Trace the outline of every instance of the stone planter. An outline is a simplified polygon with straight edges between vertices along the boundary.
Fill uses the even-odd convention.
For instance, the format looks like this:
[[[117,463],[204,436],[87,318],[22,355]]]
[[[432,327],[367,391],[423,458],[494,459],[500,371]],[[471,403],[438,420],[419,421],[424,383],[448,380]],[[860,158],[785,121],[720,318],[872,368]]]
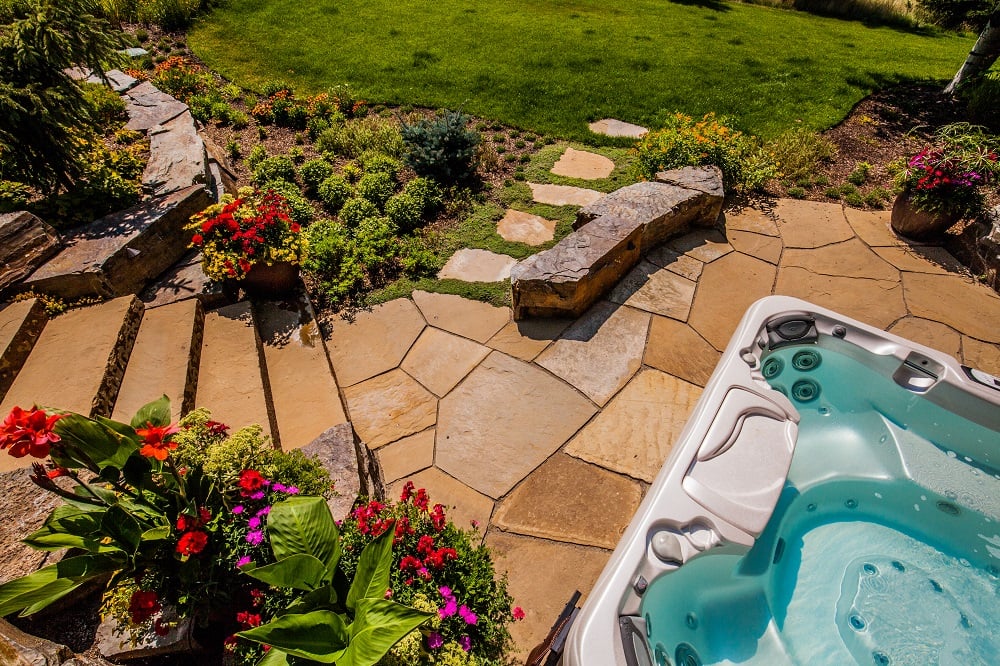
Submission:
[[[254,264],[244,277],[238,280],[226,280],[224,286],[225,293],[234,301],[239,289],[243,289],[249,298],[270,299],[283,298],[289,296],[295,292],[299,284],[299,265],[288,262],[279,262],[272,265],[260,264]]]
[[[912,202],[909,192],[904,192],[897,197],[891,212],[891,227],[898,234],[907,238],[920,241],[934,238],[941,235],[949,228],[959,221],[960,215],[953,213],[930,212],[917,209]]]

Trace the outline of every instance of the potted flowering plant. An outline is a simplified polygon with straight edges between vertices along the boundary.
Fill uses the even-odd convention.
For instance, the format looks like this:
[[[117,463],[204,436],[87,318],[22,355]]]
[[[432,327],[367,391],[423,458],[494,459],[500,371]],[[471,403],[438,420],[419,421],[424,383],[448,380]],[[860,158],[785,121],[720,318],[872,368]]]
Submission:
[[[282,195],[272,190],[240,188],[237,199],[228,194],[218,203],[193,216],[186,229],[193,232],[191,244],[202,252],[202,269],[208,277],[225,282],[238,283],[254,295],[282,294],[293,290],[298,280],[298,267],[303,260],[306,243],[299,224],[291,220],[289,203]]]
[[[941,233],[961,219],[975,216],[982,210],[984,201],[982,188],[993,180],[1000,172],[996,142],[984,128],[963,123],[956,123],[939,128],[935,133],[933,142],[904,162],[896,162],[896,183],[899,193],[891,214],[891,226],[898,234],[917,240],[925,239]]]

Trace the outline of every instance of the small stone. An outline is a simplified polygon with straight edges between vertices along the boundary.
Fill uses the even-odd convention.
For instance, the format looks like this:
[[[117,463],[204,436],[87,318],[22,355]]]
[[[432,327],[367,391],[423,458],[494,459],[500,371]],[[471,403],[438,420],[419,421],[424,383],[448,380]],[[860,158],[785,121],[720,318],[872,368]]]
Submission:
[[[440,398],[446,394],[489,354],[489,348],[467,339],[429,326],[421,335],[402,362],[400,368]]]
[[[107,81],[102,80],[100,76],[88,69],[84,68],[77,68],[74,72],[73,77],[81,79],[90,84],[106,84],[115,92],[121,94],[134,87],[139,84],[139,80],[119,70],[115,69],[105,71],[105,76]]]
[[[423,314],[428,324],[484,344],[510,320],[510,310],[454,295],[414,291],[412,297],[414,302]]]
[[[687,319],[695,291],[696,283],[668,270],[660,269],[650,262],[642,261],[607,295],[610,301],[683,321]]]
[[[720,353],[689,326],[672,319],[657,316],[653,318],[643,361],[646,364],[698,386],[705,386],[719,361]]]
[[[0,214],[0,292],[26,277],[59,252],[62,243],[56,230],[34,215],[26,211]]]
[[[599,405],[604,405],[640,368],[650,317],[648,313],[602,301],[564,332],[561,338],[551,345],[535,362],[578,389]]]
[[[435,429],[430,429],[402,439],[377,450],[376,454],[383,472],[385,482],[390,483],[414,474],[433,465],[435,441]]]
[[[126,109],[130,119],[125,128],[135,131],[146,131],[157,125],[164,123],[188,110],[186,105],[160,90],[146,80],[125,93]]]
[[[344,393],[353,424],[361,440],[373,449],[434,426],[437,416],[437,401],[434,396],[401,370],[397,369],[345,389]]]
[[[146,49],[139,47],[132,47],[121,50],[121,53],[131,58],[136,58],[141,57],[149,53]]]
[[[537,319],[522,321],[511,321],[492,338],[487,342],[487,346],[525,361],[531,361],[554,341],[573,321],[566,319]]]
[[[511,269],[518,261],[512,257],[480,249],[464,248],[454,253],[437,275],[438,279],[455,279],[467,282],[498,282],[509,279]]]
[[[557,221],[548,219],[513,209],[507,209],[503,218],[498,222],[497,233],[506,240],[514,242],[519,242],[534,246],[540,245],[553,239]]]
[[[473,520],[485,530],[490,521],[495,506],[492,499],[476,491],[435,468],[430,468],[398,480],[389,486],[387,493],[392,500],[399,499],[405,481],[413,481],[415,488],[425,488],[432,504],[440,503],[445,507],[446,518],[462,530],[471,529]]]
[[[600,192],[588,189],[570,186],[547,184],[528,183],[532,193],[533,200],[539,203],[557,206],[573,205],[578,206],[584,206],[594,202],[604,195]]]
[[[569,146],[552,168],[551,172],[556,175],[589,180],[595,180],[609,177],[615,168],[614,162],[605,156],[586,151],[580,151]]]
[[[640,138],[647,134],[649,130],[641,126],[615,119],[608,118],[599,120],[588,124],[588,128],[596,134],[600,134],[615,137]]]
[[[342,387],[348,387],[397,367],[425,327],[425,322],[419,310],[410,299],[401,298],[376,306],[369,311],[358,313],[353,321],[338,318],[329,323],[332,330],[328,339],[328,352],[335,371],[338,384]]]

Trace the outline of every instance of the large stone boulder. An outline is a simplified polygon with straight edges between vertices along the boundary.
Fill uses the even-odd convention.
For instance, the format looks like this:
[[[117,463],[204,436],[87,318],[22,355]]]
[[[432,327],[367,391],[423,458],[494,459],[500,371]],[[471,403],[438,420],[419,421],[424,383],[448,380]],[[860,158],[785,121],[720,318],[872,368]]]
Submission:
[[[203,185],[196,185],[142,203],[132,208],[108,216],[76,230],[67,239],[67,247],[55,257],[32,274],[23,284],[28,287],[69,300],[90,296],[112,297],[139,292],[145,285],[179,260],[187,251],[191,236],[182,229],[191,216],[201,211],[213,201]]]
[[[329,473],[334,483],[335,496],[327,502],[334,516],[338,521],[345,518],[359,495],[377,499],[384,499],[384,484],[378,463],[367,446],[356,435],[351,423],[343,423],[332,427],[322,433],[313,441],[300,449],[305,456],[317,459]]]
[[[68,647],[26,633],[4,620],[0,619],[0,663],[4,666],[111,666],[110,662],[97,658],[74,654]]]
[[[29,275],[47,260],[58,252],[61,246],[61,240],[54,229],[36,216],[26,211],[0,214],[0,292],[4,291],[12,285]]]
[[[152,196],[160,196],[196,185],[208,185],[212,177],[209,171],[209,160],[204,143],[197,131],[194,120],[189,111],[185,111],[179,115],[150,129],[150,157],[142,177],[143,189]]]
[[[156,126],[165,123],[189,109],[186,105],[168,94],[159,90],[146,80],[126,92],[123,97],[126,103],[126,110],[130,119],[126,125],[127,129],[138,131],[146,131]]]
[[[716,167],[689,167],[657,174],[656,181],[630,185],[604,196],[579,210],[573,232],[550,249],[527,258],[511,270],[512,299],[515,320],[531,316],[554,317],[578,317],[631,269],[644,254],[667,239],[688,231],[691,226],[712,226],[717,222],[724,198],[721,173]]]

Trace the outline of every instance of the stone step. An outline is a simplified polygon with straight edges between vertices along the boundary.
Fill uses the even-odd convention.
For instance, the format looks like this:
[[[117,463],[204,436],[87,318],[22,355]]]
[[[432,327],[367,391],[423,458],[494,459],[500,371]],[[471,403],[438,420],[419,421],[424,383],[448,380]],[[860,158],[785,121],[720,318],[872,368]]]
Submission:
[[[51,321],[46,325],[0,406],[0,414],[7,415],[14,406],[28,408],[35,404],[91,415],[110,415],[143,315],[143,303],[133,296],[127,296],[97,305],[72,310]],[[30,465],[31,460],[0,456],[0,472]]]
[[[266,384],[261,372],[262,362],[259,338],[255,327],[250,302],[240,302],[205,313],[203,342],[199,367],[195,405],[211,410],[213,419],[229,425],[234,430],[252,424],[259,424],[269,436],[275,431],[266,392]]]
[[[48,319],[43,304],[36,298],[11,304],[0,312],[0,400],[3,399],[29,355]],[[0,418],[5,417],[4,413]]]
[[[289,450],[299,448],[307,445],[331,427],[347,422],[339,391],[320,330],[309,302],[301,299],[282,302],[260,302],[255,304],[253,310],[262,345],[276,428],[279,433],[282,449]]]
[[[194,408],[205,313],[198,299],[189,299],[164,306],[147,309],[137,336],[112,415],[115,420],[127,423],[142,406],[166,394],[170,398],[173,421]]]

